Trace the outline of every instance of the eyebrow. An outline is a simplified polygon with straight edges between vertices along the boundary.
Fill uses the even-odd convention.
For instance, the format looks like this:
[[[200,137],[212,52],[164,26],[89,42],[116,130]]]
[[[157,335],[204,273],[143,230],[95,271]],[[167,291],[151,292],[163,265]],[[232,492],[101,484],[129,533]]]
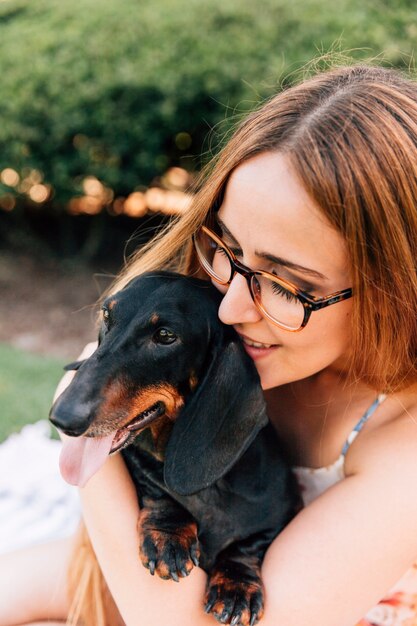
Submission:
[[[319,272],[310,268],[305,267],[282,258],[264,252],[260,252],[255,250],[255,254],[259,257],[269,261],[275,264],[307,274],[313,277],[322,279],[323,280],[329,280],[328,278]],[[217,215],[216,220],[225,235],[226,235],[230,238],[232,242],[240,248],[239,243],[230,231]]]

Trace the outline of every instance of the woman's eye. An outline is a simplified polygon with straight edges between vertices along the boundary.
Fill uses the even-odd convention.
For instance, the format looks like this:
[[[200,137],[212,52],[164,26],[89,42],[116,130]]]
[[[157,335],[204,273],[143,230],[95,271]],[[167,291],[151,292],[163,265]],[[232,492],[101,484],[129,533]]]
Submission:
[[[296,302],[299,300],[298,299],[294,294],[277,283],[273,283],[272,285],[272,289],[275,294],[282,296],[284,296],[288,301],[292,302]]]
[[[176,341],[177,337],[172,331],[166,328],[161,328],[154,334],[153,338],[156,343],[164,345],[168,345],[173,343]]]
[[[217,245],[215,251],[215,253],[218,253],[227,257],[228,256],[225,250],[225,249],[220,246]]]

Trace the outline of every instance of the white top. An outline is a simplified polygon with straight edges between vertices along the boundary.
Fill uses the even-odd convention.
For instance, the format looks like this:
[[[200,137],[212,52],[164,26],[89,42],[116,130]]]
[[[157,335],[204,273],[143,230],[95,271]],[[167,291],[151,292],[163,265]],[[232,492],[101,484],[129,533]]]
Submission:
[[[415,563],[377,605],[367,612],[366,616],[357,624],[351,626],[417,626],[417,563]],[[347,451],[363,427],[386,397],[384,394],[380,394],[358,422],[347,439],[337,460],[329,466],[317,468],[312,468],[297,466],[292,468],[297,480],[304,505],[305,507],[330,487],[345,478],[344,463]]]

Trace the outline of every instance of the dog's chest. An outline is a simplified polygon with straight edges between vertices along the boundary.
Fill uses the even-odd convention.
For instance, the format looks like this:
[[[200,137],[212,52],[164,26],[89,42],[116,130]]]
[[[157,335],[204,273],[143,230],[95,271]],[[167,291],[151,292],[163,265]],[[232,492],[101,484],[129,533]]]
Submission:
[[[264,529],[273,529],[278,533],[292,517],[296,500],[289,470],[271,441],[271,434],[266,427],[226,476],[212,485],[192,495],[182,496],[168,490],[164,481],[164,465],[151,454],[135,445],[130,446],[122,452],[136,487],[140,504],[144,496],[166,497],[177,502],[190,513],[198,525],[198,533],[204,557],[201,562],[203,568],[207,569],[220,551],[233,542],[244,539]],[[194,471],[190,463],[190,472]]]
[[[176,501],[191,514],[198,526],[198,535],[202,550],[201,564],[204,569],[208,569],[219,552],[233,542],[246,537],[257,529],[258,521],[254,519],[251,525],[250,520],[253,515],[252,503],[242,495],[231,491],[230,486],[226,481],[220,480],[215,484],[192,495],[182,496],[168,490],[163,480],[163,463],[159,461],[148,453],[134,446],[130,446],[123,451],[123,455],[136,487],[140,505],[144,496],[164,493],[169,498]]]

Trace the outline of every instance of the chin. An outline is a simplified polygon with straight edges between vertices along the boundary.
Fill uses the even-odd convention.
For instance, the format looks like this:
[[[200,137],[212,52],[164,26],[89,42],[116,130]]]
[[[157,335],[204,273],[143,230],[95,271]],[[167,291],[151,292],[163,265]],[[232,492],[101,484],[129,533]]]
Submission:
[[[283,377],[272,376],[269,372],[263,374],[258,370],[259,375],[260,379],[261,388],[265,391],[292,381],[287,380]]]
[[[282,366],[277,366],[275,371],[281,373],[278,375],[274,373],[274,368],[267,368],[265,372],[257,368],[260,379],[261,389],[265,391],[287,384],[295,382],[311,375],[309,372],[301,372],[297,375],[287,369],[283,369]]]

